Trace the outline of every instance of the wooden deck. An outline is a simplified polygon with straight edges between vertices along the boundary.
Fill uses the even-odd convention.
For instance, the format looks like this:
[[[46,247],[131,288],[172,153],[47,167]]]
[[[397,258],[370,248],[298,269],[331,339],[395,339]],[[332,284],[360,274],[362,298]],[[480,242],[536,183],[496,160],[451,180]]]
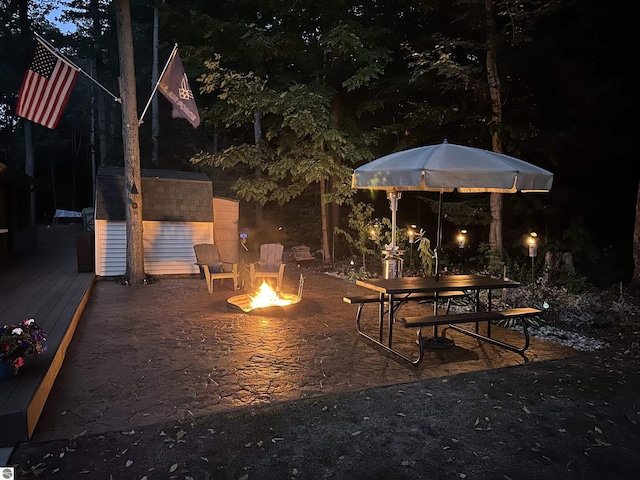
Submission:
[[[28,358],[16,377],[0,382],[0,447],[13,446],[30,438],[65,357],[67,348],[70,343],[83,310],[95,282],[95,273],[79,273],[74,234],[82,235],[82,229],[75,229],[65,232],[63,240],[41,242],[39,238],[37,250],[9,260],[0,270],[0,320],[1,324],[15,323],[27,318],[33,318],[48,333],[47,352]]]

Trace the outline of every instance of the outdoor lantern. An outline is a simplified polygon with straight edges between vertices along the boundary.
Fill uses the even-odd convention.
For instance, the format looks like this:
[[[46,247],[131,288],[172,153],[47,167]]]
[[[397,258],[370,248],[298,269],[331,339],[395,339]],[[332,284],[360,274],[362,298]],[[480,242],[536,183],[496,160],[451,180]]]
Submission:
[[[379,237],[381,232],[381,228],[380,224],[376,221],[373,225],[370,226],[369,232],[369,236],[372,241],[376,241]]]
[[[458,247],[461,249],[465,248],[466,238],[467,231],[468,230],[464,229],[460,231],[460,233],[457,238],[458,242]]]
[[[409,229],[408,232],[408,240],[410,244],[413,244],[415,240],[415,232],[411,229]]]
[[[533,257],[532,258],[537,256],[537,243],[536,239],[537,235],[536,232],[531,232],[528,239],[529,257]]]

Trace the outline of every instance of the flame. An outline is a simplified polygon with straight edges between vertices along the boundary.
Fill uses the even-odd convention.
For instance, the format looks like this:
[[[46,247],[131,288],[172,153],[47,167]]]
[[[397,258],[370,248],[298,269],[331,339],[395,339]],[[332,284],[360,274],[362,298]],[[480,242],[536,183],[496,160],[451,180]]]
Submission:
[[[263,281],[258,290],[256,296],[250,296],[251,300],[251,309],[262,308],[272,306],[284,306],[292,304],[292,300],[281,299],[276,292],[270,287],[266,281]]]

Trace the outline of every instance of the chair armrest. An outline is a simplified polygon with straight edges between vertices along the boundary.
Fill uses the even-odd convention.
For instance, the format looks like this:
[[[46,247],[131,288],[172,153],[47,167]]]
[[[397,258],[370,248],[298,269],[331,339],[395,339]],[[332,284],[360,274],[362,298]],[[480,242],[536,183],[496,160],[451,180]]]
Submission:
[[[252,278],[257,270],[258,272],[260,266],[259,262],[253,262],[248,264],[250,276],[251,274]]]
[[[230,271],[236,274],[237,274],[238,270],[238,264],[236,263],[221,261],[220,263],[223,270],[223,271],[228,272]],[[229,271],[228,266],[231,266],[230,270]]]

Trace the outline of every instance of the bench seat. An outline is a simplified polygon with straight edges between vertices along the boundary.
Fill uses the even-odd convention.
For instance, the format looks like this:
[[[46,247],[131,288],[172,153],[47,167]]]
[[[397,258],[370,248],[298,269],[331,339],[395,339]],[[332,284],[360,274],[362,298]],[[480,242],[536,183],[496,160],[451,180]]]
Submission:
[[[524,307],[498,311],[469,312],[463,313],[416,316],[399,318],[398,322],[407,328],[417,328],[417,343],[419,347],[419,356],[414,359],[407,357],[396,351],[391,350],[414,365],[420,364],[424,357],[424,339],[421,332],[423,327],[434,327],[434,332],[437,332],[437,326],[446,325],[450,328],[459,332],[519,354],[523,356],[528,362],[525,352],[528,348],[530,343],[530,337],[528,332],[526,318],[539,315],[543,312],[537,309]],[[510,344],[491,338],[491,322],[510,318],[520,320],[525,341],[522,347]],[[486,335],[479,334],[479,322],[487,322]],[[459,325],[467,323],[475,323],[475,331],[469,330]]]
[[[350,304],[358,304],[358,309],[356,313],[356,325],[359,332],[362,333],[360,325],[361,317],[364,305],[374,303],[380,303],[380,298],[379,294],[370,294],[368,295],[344,296],[343,301]],[[431,292],[420,292],[422,293],[404,294],[399,294],[394,296],[394,304],[393,309],[394,313],[404,303],[410,301],[435,301],[435,294]],[[446,312],[448,313],[452,299],[466,296],[465,291],[444,291],[438,293],[438,300],[447,300]],[[388,305],[388,295],[384,295],[383,300]]]
[[[379,303],[379,295],[375,294],[370,295],[348,296],[343,297],[343,301],[350,304],[354,304]],[[435,300],[435,294],[430,292],[426,293],[406,294],[401,294],[394,296],[395,300],[402,301],[409,301]],[[456,298],[465,296],[465,292],[461,291],[446,291],[438,293],[438,299],[445,299]],[[385,294],[385,301],[388,301],[388,296]]]
[[[502,320],[509,318],[521,318],[539,315],[542,311],[532,308],[513,308],[513,309],[497,311],[473,312],[443,315],[429,315],[399,318],[399,322],[406,328],[415,327],[449,325],[466,323]]]

